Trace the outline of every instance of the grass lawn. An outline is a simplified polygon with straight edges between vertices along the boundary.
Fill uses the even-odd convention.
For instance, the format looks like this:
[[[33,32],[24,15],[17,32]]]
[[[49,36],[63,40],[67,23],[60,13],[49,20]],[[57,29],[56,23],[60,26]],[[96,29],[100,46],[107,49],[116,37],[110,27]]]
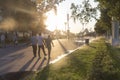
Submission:
[[[37,73],[24,79],[25,80],[120,80],[120,48],[118,47],[113,47],[106,43],[104,39],[99,39],[101,40],[97,40],[91,43],[90,44],[90,45],[83,46],[83,47],[77,50],[71,54],[54,64],[49,65],[47,66]]]

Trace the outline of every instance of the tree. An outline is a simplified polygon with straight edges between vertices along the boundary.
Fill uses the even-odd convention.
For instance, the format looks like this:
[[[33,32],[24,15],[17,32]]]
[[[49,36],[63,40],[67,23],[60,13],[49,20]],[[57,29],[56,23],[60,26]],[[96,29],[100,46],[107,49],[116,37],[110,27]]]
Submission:
[[[118,0],[109,0],[111,1],[105,0],[94,0],[99,2],[99,7],[101,12],[101,16],[100,21],[103,23],[105,23],[101,26],[107,27],[106,30],[107,33],[111,34],[112,32],[111,28],[112,30],[111,26],[112,27],[111,21],[112,23],[112,19],[114,19],[114,21],[119,21],[120,23],[120,14],[119,16],[120,12],[120,1]],[[98,26],[96,26],[96,29],[94,30],[96,30]],[[100,30],[103,28],[98,29]],[[98,25],[100,26],[102,24]],[[99,23],[98,21],[97,23]]]
[[[99,2],[99,5],[100,9],[109,9],[108,13],[107,11],[108,17],[109,15],[112,19],[113,16],[116,20],[120,21],[120,14],[119,16],[120,12],[120,0],[94,0]]]
[[[102,35],[106,33],[107,33],[111,34],[111,18],[107,15],[107,11],[108,13],[109,9],[102,9],[100,10],[101,12],[101,16],[99,20],[97,20],[97,23],[95,25],[95,30],[98,34],[102,34]]]
[[[75,5],[73,2],[71,5],[72,15],[72,19],[73,17],[74,21],[79,20],[80,20],[80,21],[83,25],[86,24],[92,20],[92,18],[97,19],[96,17],[97,13],[95,12],[97,12],[97,8],[96,7],[92,7],[92,6],[89,1],[90,0],[85,0],[81,3],[83,4]]]
[[[101,21],[99,19],[95,25],[95,30],[97,34],[101,35],[105,34],[107,29],[105,29],[107,28],[102,25],[105,24]]]
[[[45,18],[44,14],[48,11],[54,8],[54,9],[56,13],[56,4],[58,4],[63,1],[65,0],[34,0],[36,1],[30,0],[32,1],[28,0],[0,0],[0,8],[3,9],[2,14],[2,15],[4,18],[4,20],[0,23],[1,27],[0,28],[3,29],[4,29],[4,25],[5,27],[7,23],[5,22],[10,22],[10,23],[12,27],[12,28],[13,29],[9,29],[9,25],[7,25],[7,31],[11,31],[12,30],[12,31],[16,30],[21,31],[26,31],[33,30],[35,31],[44,30],[45,26],[44,22]]]
[[[35,7],[36,9],[35,4],[32,3],[28,0],[22,0],[24,1],[18,0],[0,0],[0,6],[3,10],[2,15],[3,13],[4,20],[2,22],[2,27],[6,26],[7,25],[8,32],[9,30],[10,32],[9,28],[10,26],[8,25],[11,25],[14,29],[11,30],[15,30],[17,29],[19,31],[25,30],[25,29],[29,30],[29,23],[30,25],[32,21],[33,22],[35,18],[34,16],[35,14]],[[7,21],[12,23],[9,24],[7,23]],[[14,21],[11,21],[12,20]]]

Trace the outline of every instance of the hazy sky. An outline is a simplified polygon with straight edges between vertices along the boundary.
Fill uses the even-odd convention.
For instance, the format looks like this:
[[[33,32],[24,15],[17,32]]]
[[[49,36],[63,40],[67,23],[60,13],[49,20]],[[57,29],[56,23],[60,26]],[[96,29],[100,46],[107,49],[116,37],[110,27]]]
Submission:
[[[57,28],[58,29],[63,30],[68,29],[68,26],[65,27],[65,22],[67,22],[67,14],[71,15],[71,10],[70,9],[71,3],[81,4],[83,0],[66,0],[64,1],[58,5],[57,18],[55,19],[58,19],[53,22],[51,22],[51,25],[49,25],[48,29],[53,31],[54,30]],[[86,26],[82,26],[80,22],[78,20],[75,24],[74,22],[71,18],[69,21],[69,23],[70,31],[74,33],[77,33],[86,28],[93,30],[94,30],[94,28],[95,20],[94,20],[87,25]],[[93,2],[95,1],[91,0],[90,0],[93,6],[96,6],[97,4]],[[54,16],[52,12],[51,14]],[[53,18],[52,16],[51,18]]]

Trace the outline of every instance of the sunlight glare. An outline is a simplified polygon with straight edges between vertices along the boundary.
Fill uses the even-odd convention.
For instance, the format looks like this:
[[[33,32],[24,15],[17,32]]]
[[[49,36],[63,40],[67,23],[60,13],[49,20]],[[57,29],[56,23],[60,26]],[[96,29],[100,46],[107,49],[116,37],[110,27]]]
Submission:
[[[47,29],[51,30],[51,31],[55,30],[57,23],[56,25],[57,17],[53,11],[48,11],[50,12],[46,13],[47,18],[45,23],[47,27]]]
[[[47,27],[48,30],[53,31],[57,29],[59,30],[63,30],[65,20],[64,17],[63,17],[60,15],[55,15],[54,10],[52,10],[47,13],[46,14],[47,18],[45,23]]]

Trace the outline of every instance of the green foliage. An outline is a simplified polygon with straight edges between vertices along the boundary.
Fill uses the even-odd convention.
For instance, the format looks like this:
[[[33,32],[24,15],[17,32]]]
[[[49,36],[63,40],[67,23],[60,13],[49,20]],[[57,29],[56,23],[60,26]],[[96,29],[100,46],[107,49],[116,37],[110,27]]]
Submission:
[[[114,17],[115,19],[120,21],[120,14],[119,16],[120,12],[120,0],[95,0],[97,1],[101,4],[99,5],[101,9],[109,9],[108,13],[107,13],[110,17]]]
[[[79,20],[81,20],[79,21],[83,24],[86,24],[92,20],[92,18],[96,19],[97,12],[97,8],[96,7],[92,7],[92,6],[89,1],[90,0],[85,0],[81,3],[83,4],[75,5],[73,2],[71,5],[72,15],[72,19],[73,17],[74,21]]]
[[[97,34],[102,34],[102,35],[106,33],[106,32],[110,32],[111,34],[111,19],[108,15],[107,12],[110,10],[108,9],[103,9],[99,10],[101,11],[101,17],[100,18],[95,25],[95,30]]]
[[[107,29],[105,29],[105,27],[101,24],[103,24],[102,21],[98,20],[96,24],[95,23],[95,28],[94,28],[96,32],[96,33],[101,35],[105,34]]]

